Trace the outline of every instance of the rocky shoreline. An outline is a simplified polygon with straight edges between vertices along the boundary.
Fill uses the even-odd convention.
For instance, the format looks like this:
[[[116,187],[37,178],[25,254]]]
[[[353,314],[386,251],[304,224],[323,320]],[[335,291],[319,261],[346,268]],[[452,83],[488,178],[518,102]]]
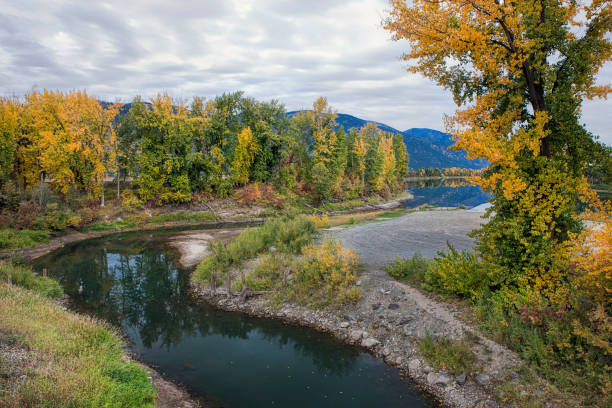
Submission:
[[[496,370],[493,375],[484,372],[469,376],[461,375],[455,377],[445,372],[437,372],[426,363],[418,351],[419,333],[425,330],[415,312],[410,314],[401,313],[404,306],[402,300],[407,294],[399,285],[385,289],[381,288],[380,295],[366,293],[360,307],[342,311],[334,310],[315,310],[298,305],[286,304],[277,308],[271,306],[264,297],[255,297],[242,302],[239,292],[228,297],[226,292],[219,288],[214,295],[208,289],[192,286],[192,289],[198,298],[222,310],[240,312],[256,317],[278,319],[287,323],[308,327],[331,334],[345,343],[363,348],[373,355],[398,368],[409,377],[412,383],[430,399],[440,406],[462,408],[496,408],[503,407],[495,399],[491,387],[494,381],[498,381],[501,373]],[[461,329],[457,329],[454,338],[464,334]],[[369,305],[371,313],[363,311],[363,305]],[[486,348],[489,341],[480,338]]]

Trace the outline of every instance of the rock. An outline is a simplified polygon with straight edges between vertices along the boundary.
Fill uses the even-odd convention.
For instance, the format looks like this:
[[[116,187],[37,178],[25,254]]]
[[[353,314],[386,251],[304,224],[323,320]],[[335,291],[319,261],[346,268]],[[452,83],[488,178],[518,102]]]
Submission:
[[[438,385],[443,386],[447,386],[450,382],[451,384],[452,379],[449,374],[443,373],[442,373],[437,376],[437,378],[435,384]]]
[[[361,344],[363,347],[370,348],[379,344],[381,343],[377,340],[373,338],[367,338],[363,340]]]
[[[488,385],[490,381],[490,377],[486,374],[480,373],[476,375],[475,379],[478,384],[482,386],[484,386]]]
[[[400,306],[396,303],[392,303],[388,305],[388,308],[391,310],[395,310],[399,309]]]
[[[403,360],[404,359],[400,356],[397,356],[395,360],[395,364],[398,366],[402,364]]]
[[[382,351],[382,353],[385,357],[389,356],[392,352],[392,351],[389,347],[385,347]]]
[[[431,386],[435,385],[437,378],[437,374],[433,372],[429,372],[427,376],[427,383]]]
[[[362,330],[352,330],[349,335],[349,338],[353,341],[358,341],[362,339],[363,337],[367,336],[367,332],[366,332]]]
[[[361,280],[359,280],[356,282],[356,286],[361,286]]]
[[[466,374],[460,374],[455,380],[457,384],[461,386],[464,385],[467,377],[466,378]]]
[[[379,303],[375,303],[371,305],[372,310],[378,310],[380,308],[381,304]]]
[[[348,328],[350,325],[350,323],[345,321],[346,322],[341,322],[340,324],[340,328]]]
[[[420,369],[421,363],[418,359],[412,359],[414,360],[410,360],[408,364],[408,369],[410,374],[415,375],[417,374],[419,369]]]
[[[423,369],[424,372],[428,374],[429,373],[433,372],[433,367],[432,367],[428,365],[426,365]]]

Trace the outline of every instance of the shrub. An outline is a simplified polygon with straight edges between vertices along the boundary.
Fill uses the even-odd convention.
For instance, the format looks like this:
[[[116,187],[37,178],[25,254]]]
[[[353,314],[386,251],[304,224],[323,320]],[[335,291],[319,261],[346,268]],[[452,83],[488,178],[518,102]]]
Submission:
[[[304,258],[297,261],[293,264],[293,281],[288,293],[288,299],[298,303],[307,304],[317,307],[322,307],[331,304],[336,304],[360,297],[353,288],[356,280],[358,265],[358,256],[354,251],[344,248],[341,242],[335,242],[331,240],[326,240],[319,246],[309,245],[303,248]]]
[[[229,267],[239,265],[244,261],[253,258],[261,252],[274,246],[280,251],[288,253],[298,253],[303,247],[311,242],[316,231],[313,223],[304,216],[286,215],[282,217],[268,220],[261,226],[245,230],[226,246],[219,242],[210,243],[214,254],[202,261],[193,274],[195,281],[201,284],[205,284],[209,282],[211,271],[215,268],[224,271]]]
[[[127,209],[131,209],[142,208],[143,204],[142,200],[141,200],[134,194],[132,190],[127,189],[122,191],[120,195],[121,199],[121,206]]]
[[[319,216],[318,216],[314,214],[308,217],[309,220],[312,221],[316,228],[327,228],[330,226],[329,219],[327,213],[326,213]]]
[[[415,253],[412,258],[406,259],[398,258],[386,267],[386,272],[395,279],[402,280],[407,280],[419,282],[422,282],[429,266],[429,262],[418,253]]]
[[[429,266],[424,278],[424,284],[427,289],[443,293],[454,294],[471,298],[476,298],[491,282],[489,276],[479,262],[478,257],[474,252],[464,251],[458,252],[448,243],[448,252],[439,252]]]
[[[444,370],[454,374],[470,374],[475,368],[476,357],[471,349],[469,341],[465,338],[460,340],[448,340],[444,338],[433,339],[429,334],[419,343],[419,349],[429,363],[437,370]]]

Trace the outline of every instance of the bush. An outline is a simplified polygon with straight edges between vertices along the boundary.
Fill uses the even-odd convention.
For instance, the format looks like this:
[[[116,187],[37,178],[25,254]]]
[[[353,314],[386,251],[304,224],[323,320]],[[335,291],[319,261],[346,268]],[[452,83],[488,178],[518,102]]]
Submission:
[[[309,304],[315,307],[322,307],[332,304],[340,304],[357,300],[361,297],[359,289],[354,287],[356,280],[358,268],[358,256],[354,251],[344,248],[341,242],[335,242],[331,240],[325,240],[322,244],[317,246],[311,245],[304,247],[303,252],[304,258],[297,261],[292,265],[293,273],[293,281],[287,295],[288,299],[303,304]]]
[[[7,230],[0,230],[0,249],[14,249],[27,247],[36,245],[40,243],[44,243],[49,241],[49,231],[18,230],[16,231],[5,229]]]
[[[314,214],[308,217],[308,219],[312,221],[316,228],[328,228],[330,225],[328,216],[326,213],[319,216],[318,216]]]
[[[418,253],[415,253],[412,258],[406,259],[398,258],[386,267],[386,272],[395,279],[402,280],[406,280],[418,282],[422,282],[429,266],[429,262]]]
[[[61,286],[55,281],[49,278],[35,275],[30,268],[14,265],[8,262],[0,262],[0,281],[7,282],[10,275],[12,284],[18,286],[31,290],[49,298],[55,298],[60,297],[63,293]]]
[[[120,195],[121,199],[121,206],[127,209],[131,209],[142,208],[143,204],[142,200],[141,200],[134,194],[132,190],[127,189],[122,191]]]
[[[454,294],[471,298],[475,298],[479,296],[484,289],[488,288],[491,281],[488,274],[479,262],[478,257],[474,252],[464,251],[458,252],[448,243],[448,252],[439,252],[427,269],[424,279],[424,284],[427,289],[442,293]]]

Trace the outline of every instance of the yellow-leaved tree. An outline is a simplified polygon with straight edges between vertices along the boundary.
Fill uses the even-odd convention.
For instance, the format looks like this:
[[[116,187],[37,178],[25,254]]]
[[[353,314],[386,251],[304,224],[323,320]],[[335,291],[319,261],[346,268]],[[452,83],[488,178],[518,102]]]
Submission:
[[[250,127],[245,127],[237,136],[237,143],[234,152],[231,168],[233,177],[236,183],[240,185],[244,185],[248,183],[250,175],[250,169],[253,163],[256,154],[258,150],[257,142],[254,137]]]
[[[490,221],[478,234],[481,255],[496,272],[496,285],[528,286],[551,296],[566,274],[571,232],[581,228],[576,219],[577,203],[588,188],[582,172],[586,162],[599,147],[591,134],[580,124],[580,109],[583,98],[604,97],[610,92],[610,86],[596,86],[596,73],[612,54],[612,49],[608,34],[612,26],[610,2],[605,0],[581,2],[561,0],[415,0],[409,4],[402,0],[391,0],[392,9],[385,25],[397,40],[407,40],[410,48],[403,58],[412,63],[407,70],[425,75],[451,91],[455,101],[461,108],[447,120],[447,127],[456,143],[454,148],[467,150],[469,158],[485,158],[491,163],[487,171],[473,180],[494,195]]]

